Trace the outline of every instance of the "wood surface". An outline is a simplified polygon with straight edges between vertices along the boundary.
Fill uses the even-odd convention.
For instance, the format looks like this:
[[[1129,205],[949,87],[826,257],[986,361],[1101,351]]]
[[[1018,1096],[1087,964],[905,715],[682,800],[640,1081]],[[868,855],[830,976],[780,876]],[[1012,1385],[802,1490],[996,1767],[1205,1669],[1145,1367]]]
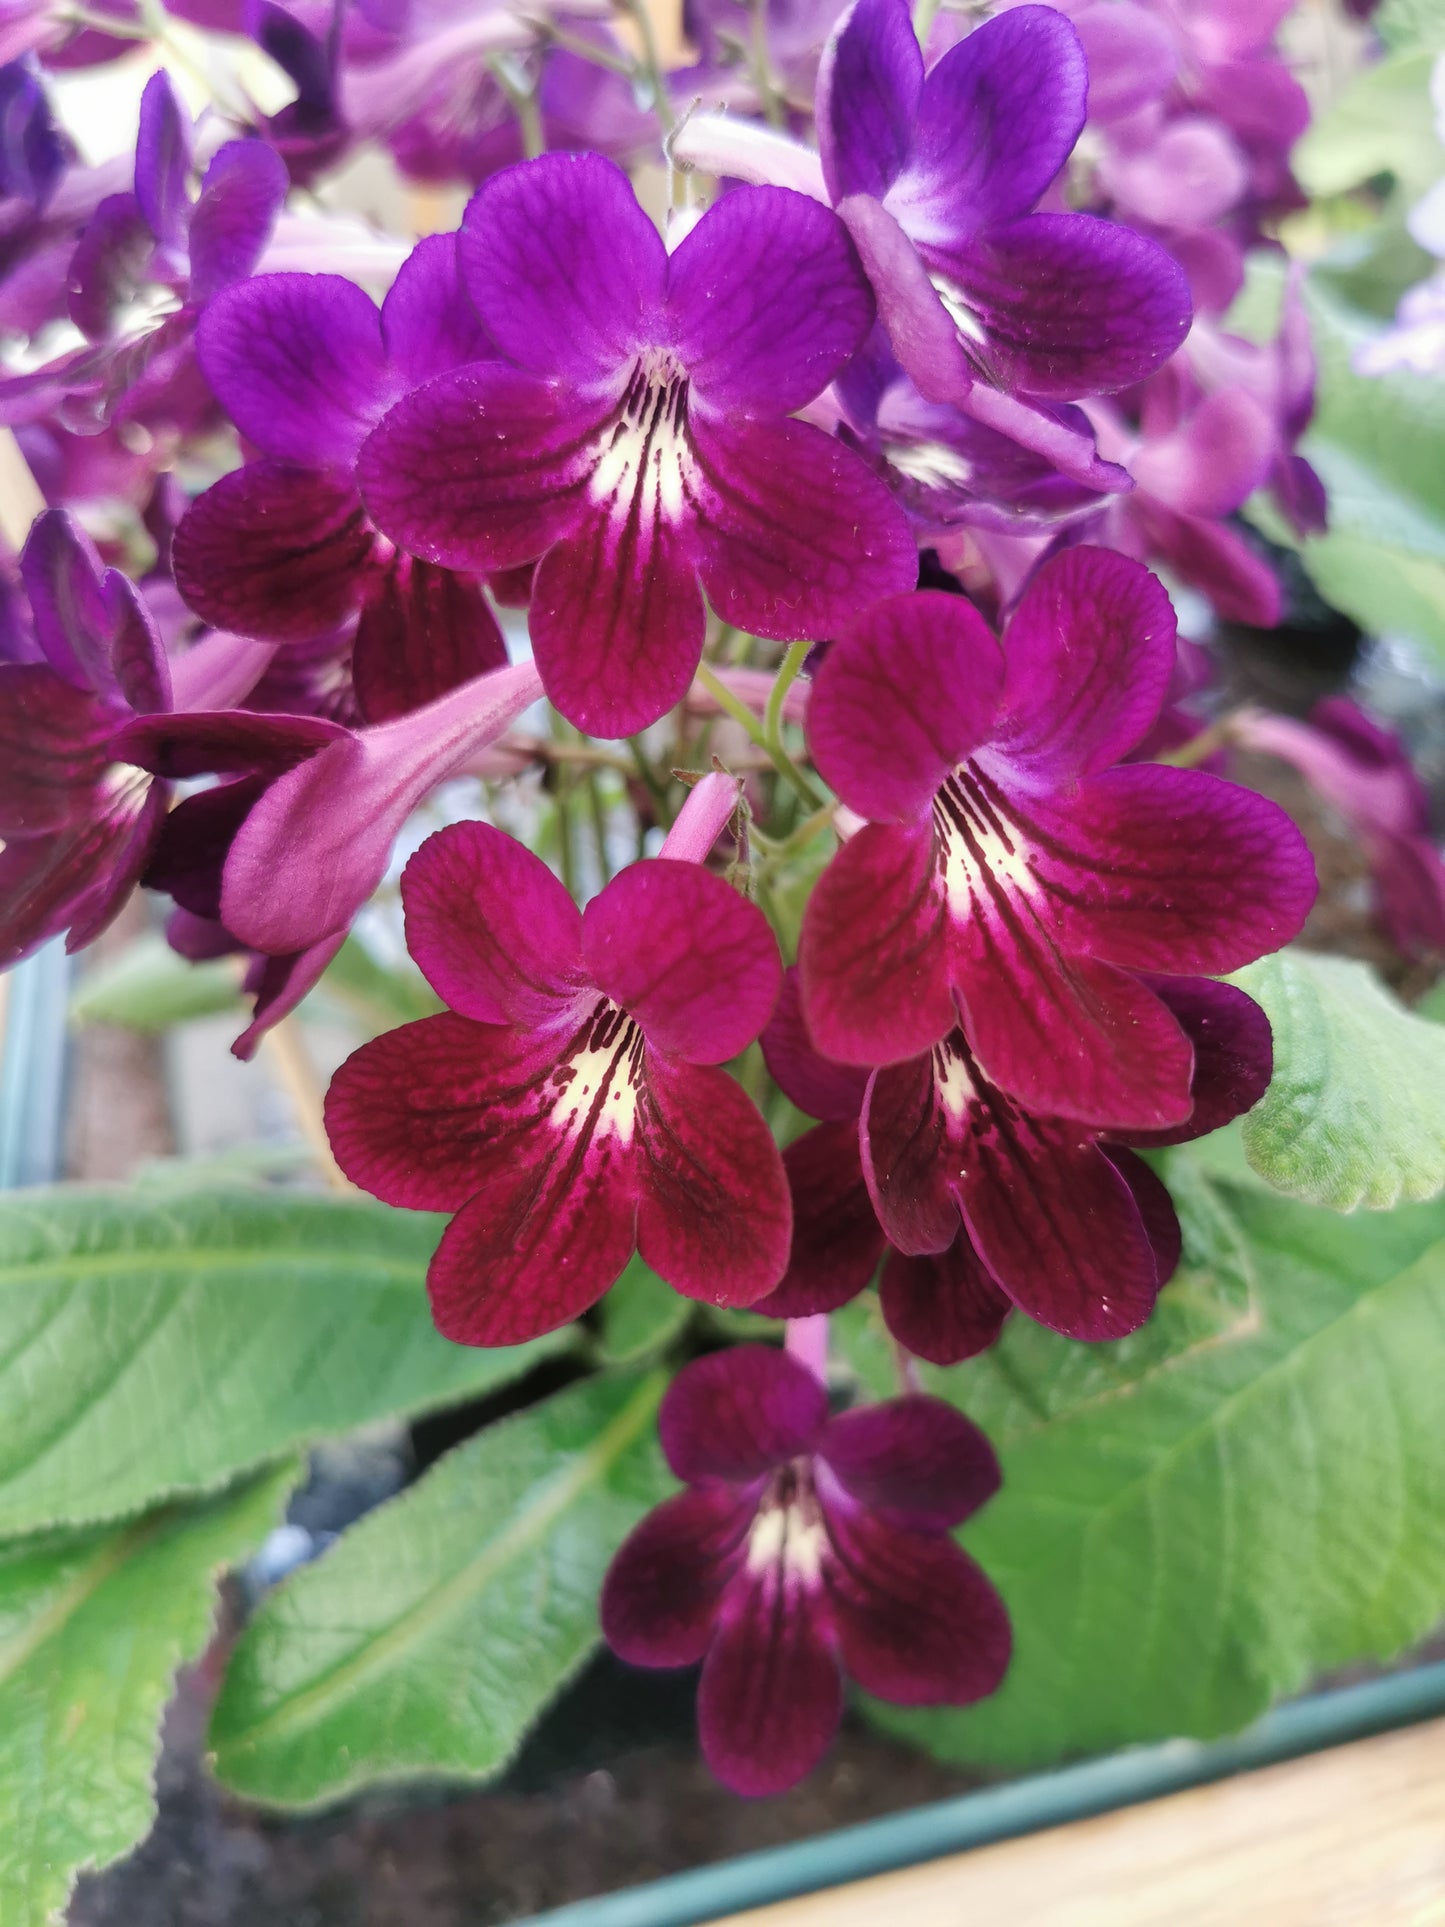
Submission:
[[[1445,1927],[1445,1723],[1443,1719],[1351,1744],[1152,1802],[729,1918],[738,1927],[1063,1927]]]

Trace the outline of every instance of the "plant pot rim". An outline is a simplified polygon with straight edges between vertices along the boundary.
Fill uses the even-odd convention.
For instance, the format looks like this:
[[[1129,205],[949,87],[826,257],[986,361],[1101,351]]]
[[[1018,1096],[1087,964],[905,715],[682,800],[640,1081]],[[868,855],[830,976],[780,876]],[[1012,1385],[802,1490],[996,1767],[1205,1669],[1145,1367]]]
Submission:
[[[782,1846],[752,1853],[528,1917],[518,1927],[688,1927],[1118,1809],[1445,1714],[1445,1660],[1287,1702],[1239,1734],[1209,1742],[1180,1739],[1129,1748],[1051,1772],[1037,1774]]]

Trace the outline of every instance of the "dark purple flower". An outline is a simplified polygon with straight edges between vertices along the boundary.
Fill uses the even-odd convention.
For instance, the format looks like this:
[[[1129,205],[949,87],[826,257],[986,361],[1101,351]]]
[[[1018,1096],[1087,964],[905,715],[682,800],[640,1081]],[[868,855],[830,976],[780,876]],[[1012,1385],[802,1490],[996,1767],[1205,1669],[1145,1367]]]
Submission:
[[[36,520],[20,564],[32,611],[34,661],[0,663],[0,964],[9,965],[65,929],[72,951],[92,941],[117,913],[146,866],[166,817],[170,791],[166,778],[217,770],[286,768],[337,733],[326,723],[224,710],[172,716],[172,672],[149,614],[133,584],[116,570],[103,569],[90,543],[63,512],[51,510]],[[234,639],[220,636],[190,666],[192,675]]]
[[[665,855],[624,869],[582,911],[541,860],[496,829],[470,821],[435,833],[409,863],[401,881],[409,949],[448,1010],[369,1042],[336,1073],[326,1103],[326,1125],[338,1163],[352,1180],[394,1206],[455,1212],[427,1274],[437,1328],[459,1343],[510,1345],[570,1321],[603,1295],[636,1251],[679,1292],[715,1303],[748,1303],[777,1284],[786,1262],[791,1213],[780,1158],[762,1117],[721,1065],[755,1039],[771,1012],[781,974],[775,941],[760,911],[700,864]]]
[[[1174,1016],[1134,971],[1215,975],[1238,967],[1295,936],[1315,894],[1313,864],[1298,832],[1276,805],[1201,771],[1120,762],[1156,721],[1175,670],[1175,622],[1166,593],[1140,565],[1102,549],[1073,548],[1044,565],[1017,606],[1000,646],[973,608],[960,598],[928,591],[875,606],[826,656],[809,702],[808,738],[816,765],[847,806],[870,821],[845,843],[814,889],[804,920],[799,960],[809,1030],[827,1056],[857,1063],[896,1063],[940,1045],[961,1021],[983,1076],[1030,1111],[1114,1128],[1170,1128],[1190,1116],[1191,1047]]]
[[[478,581],[405,553],[379,533],[364,509],[356,481],[357,454],[374,426],[400,397],[437,374],[487,357],[492,351],[457,280],[455,237],[439,234],[420,243],[403,266],[380,310],[359,287],[335,275],[275,274],[244,282],[214,301],[196,336],[200,363],[214,394],[261,458],[224,477],[199,498],[175,534],[176,583],[193,609],[216,625],[285,643],[310,643],[357,617],[350,672],[360,715],[369,722],[387,721],[506,661],[505,644]]]
[[[926,72],[905,0],[855,0],[829,48],[818,83],[817,122],[826,188],[860,249],[897,357],[926,399],[952,402],[1097,486],[1089,439],[1049,410],[1052,405],[1120,388],[1151,373],[1177,348],[1189,325],[1190,303],[1183,275],[1162,249],[1129,228],[1079,214],[1031,212],[1066,162],[1083,125],[1088,78],[1078,37],[1062,15],[1041,6],[1023,6],[977,28]]]
[[[35,215],[41,212],[51,197],[67,164],[69,147],[55,125],[39,78],[30,62],[18,61],[0,67],[0,205],[13,201],[24,203]]]
[[[1269,1082],[1272,1060],[1269,1021],[1243,992],[1208,980],[1151,978],[1147,984],[1173,1014],[1192,1048],[1189,1118],[1170,1132],[1105,1134],[1069,1120],[1032,1114],[984,1079],[959,1028],[925,1056],[869,1074],[828,1062],[810,1043],[791,973],[762,1042],[772,1075],[798,1108],[825,1121],[790,1144],[783,1156],[795,1208],[790,1266],[779,1289],[755,1308],[773,1316],[801,1317],[835,1309],[867,1286],[886,1254],[879,1292],[885,1322],[902,1345],[935,1363],[950,1364],[993,1343],[1011,1307],[1076,1340],[1116,1339],[1143,1324],[1179,1259],[1179,1228],[1166,1190],[1128,1146],[1183,1142],[1218,1128],[1259,1100]]]
[[[872,320],[872,300],[844,231],[831,212],[787,190],[740,188],[710,208],[671,256],[618,169],[595,155],[550,155],[496,175],[472,201],[459,241],[461,273],[482,320],[508,362],[442,377],[397,405],[364,447],[359,464],[363,495],[376,522],[400,544],[444,567],[490,571],[538,558],[529,626],[547,694],[570,721],[596,735],[626,735],[653,721],[686,694],[702,652],[705,591],[721,618],[767,638],[823,637],[859,607],[916,579],[916,549],[900,511],[857,456],[817,428],[785,418],[814,398],[861,343]]]
[[[746,1344],[696,1360],[679,1373],[663,1399],[658,1426],[669,1466],[688,1489],[647,1516],[618,1550],[604,1584],[600,1610],[604,1637],[622,1660],[643,1667],[678,1667],[702,1662],[697,1712],[703,1754],[715,1776],[737,1793],[756,1797],[785,1791],[816,1767],[837,1730],[845,1675],[876,1697],[902,1705],[965,1705],[997,1690],[1008,1665],[1012,1638],[1004,1605],[986,1576],[949,1535],[999,1488],[998,1462],[984,1435],[952,1405],[917,1394],[830,1417],[825,1387],[806,1366],[784,1352]]]

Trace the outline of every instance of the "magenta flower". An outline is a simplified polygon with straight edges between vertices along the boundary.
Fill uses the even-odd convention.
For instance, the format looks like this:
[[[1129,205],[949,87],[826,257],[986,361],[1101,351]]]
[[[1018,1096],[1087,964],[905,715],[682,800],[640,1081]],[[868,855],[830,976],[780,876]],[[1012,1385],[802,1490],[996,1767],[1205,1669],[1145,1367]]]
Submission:
[[[505,645],[478,582],[402,552],[378,532],[365,513],[354,475],[359,449],[393,402],[433,376],[493,352],[457,279],[454,236],[423,240],[403,266],[379,311],[364,291],[336,275],[274,274],[247,281],[215,300],[201,322],[197,343],[201,366],[218,400],[262,458],[224,477],[203,494],[177,529],[173,555],[177,584],[191,607],[209,623],[284,643],[305,644],[358,616],[350,670],[360,713],[367,722],[385,722],[506,661]]]
[[[737,189],[710,209],[670,256],[620,171],[596,155],[550,155],[496,175],[471,202],[458,243],[461,275],[485,326],[508,362],[441,377],[397,406],[365,445],[359,466],[363,493],[375,521],[402,546],[444,567],[489,571],[539,559],[529,622],[546,692],[568,720],[596,735],[621,736],[649,724],[685,695],[702,653],[705,591],[721,618],[766,638],[824,637],[858,607],[915,582],[917,552],[902,515],[858,457],[816,428],[785,418],[814,399],[864,339],[874,303],[843,228],[829,210],[785,189]]]
[[[774,939],[760,911],[699,864],[660,857],[623,870],[581,911],[542,861],[496,829],[470,821],[436,832],[410,861],[401,881],[409,949],[448,1010],[364,1045],[337,1072],[326,1103],[326,1124],[338,1162],[352,1180],[390,1204],[456,1213],[429,1267],[429,1288],[437,1327],[458,1343],[512,1344],[575,1319],[614,1283],[635,1250],[679,1292],[715,1303],[748,1303],[776,1285],[786,1264],[791,1214],[779,1154],[761,1116],[721,1066],[759,1035],[776,998],[781,971]]]
[[[807,1036],[792,972],[762,1041],[771,1073],[792,1102],[822,1122],[789,1145],[783,1156],[794,1204],[794,1236],[788,1271],[778,1289],[754,1309],[790,1319],[834,1310],[864,1290],[885,1258],[879,1293],[885,1324],[907,1349],[937,1364],[953,1363],[991,1345],[1012,1307],[1076,1340],[1115,1339],[1141,1326],[1178,1262],[1181,1237],[1168,1192],[1129,1147],[1188,1141],[1218,1128],[1254,1104],[1268,1085],[1272,1062],[1269,1021],[1244,992],[1202,979],[1148,979],[1193,1046],[1190,1118],[1172,1130],[1104,1135],[1082,1124],[1030,1113],[983,1078],[960,1029],[925,1056],[869,1074],[822,1059]]]
[[[1089,438],[1051,411],[1051,405],[1117,389],[1147,376],[1177,348],[1189,327],[1190,303],[1185,277],[1162,249],[1129,228],[1080,214],[1031,212],[1067,161],[1084,123],[1088,73],[1077,35],[1060,13],[1027,5],[981,25],[926,72],[905,0],[854,0],[825,56],[816,99],[818,132],[826,189],[860,249],[897,357],[926,399],[953,402],[1091,482],[1098,481]]]
[[[804,919],[799,961],[808,1026],[820,1050],[841,1061],[879,1065],[919,1056],[942,1042],[961,1022],[982,1075],[1029,1111],[1123,1130],[1171,1128],[1190,1116],[1191,1047],[1174,1015],[1134,972],[1224,974],[1291,939],[1314,898],[1313,864],[1297,830],[1274,804],[1201,771],[1117,762],[1143,738],[1164,704],[1175,662],[1174,617],[1165,591],[1140,565],[1104,550],[1076,548],[1048,562],[1020,600],[1000,646],[975,610],[960,598],[928,592],[876,606],[827,655],[809,701],[808,736],[815,763],[847,806],[871,821],[843,846],[815,888]]]
[[[0,961],[11,964],[63,930],[73,951],[92,941],[117,914],[146,867],[166,819],[171,778],[216,771],[286,769],[340,732],[324,721],[226,710],[169,713],[191,688],[205,688],[216,652],[232,654],[233,637],[217,636],[174,666],[178,689],[152,620],[134,585],[116,570],[104,569],[89,542],[65,513],[49,509],[37,519],[22,554],[21,571],[33,618],[28,660],[0,663]]]
[[[600,1608],[604,1637],[623,1661],[648,1668],[703,1664],[698,1697],[699,1739],[709,1767],[731,1790],[753,1797],[782,1792],[816,1767],[840,1723],[844,1674],[881,1699],[904,1705],[965,1705],[997,1690],[1010,1658],[1011,1636],[1005,1607],[985,1575],[949,1535],[999,1488],[998,1463],[984,1435],[950,1404],[915,1395],[829,1417],[827,1390],[806,1366],[783,1352],[745,1344],[692,1362],[673,1381],[662,1403],[658,1427],[669,1466],[688,1489],[650,1513],[618,1550],[604,1584]]]

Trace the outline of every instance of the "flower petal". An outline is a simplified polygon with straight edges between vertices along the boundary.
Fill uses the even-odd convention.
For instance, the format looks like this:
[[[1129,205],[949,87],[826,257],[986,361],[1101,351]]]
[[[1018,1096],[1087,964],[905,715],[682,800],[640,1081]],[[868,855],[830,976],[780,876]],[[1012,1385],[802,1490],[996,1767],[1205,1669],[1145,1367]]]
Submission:
[[[704,1662],[698,1697],[699,1738],[704,1757],[713,1774],[734,1792],[749,1798],[784,1792],[814,1770],[834,1737],[842,1713],[842,1686],[838,1665],[823,1631],[817,1592],[786,1573],[779,1561],[770,1561],[757,1572],[741,1575],[725,1598],[721,1623]]]
[[[935,885],[933,844],[929,830],[897,825],[868,825],[845,843],[815,885],[804,914],[799,954],[800,979],[808,1028],[823,1053],[843,1063],[864,1064],[899,1061],[928,1048],[950,1029],[957,1018],[950,989],[942,903]]]
[[[774,1467],[811,1450],[828,1417],[828,1396],[822,1381],[790,1354],[770,1346],[746,1343],[693,1360],[680,1371],[663,1398],[657,1421],[662,1448],[673,1474],[689,1484],[719,1481],[736,1486],[750,1485]]]
[[[507,663],[506,644],[478,582],[399,552],[388,568],[380,572],[364,604],[352,647],[352,677],[358,706],[368,724],[403,715],[470,680]]]
[[[95,789],[92,810],[53,833],[12,839],[0,851],[0,968],[7,968],[68,928],[67,950],[73,952],[96,938],[123,906],[145,865],[167,807],[167,789],[132,770]]]
[[[419,242],[400,269],[381,307],[381,330],[386,355],[410,388],[468,363],[494,358],[496,351],[472,305],[461,278],[456,234],[432,234]]]
[[[1009,1663],[1012,1635],[1004,1604],[980,1568],[945,1535],[905,1529],[824,1490],[823,1503],[834,1556],[824,1562],[824,1575],[843,1668],[863,1689],[896,1705],[967,1704],[997,1690]]]
[[[64,510],[46,509],[34,521],[21,554],[20,573],[32,615],[35,640],[51,668],[78,689],[115,701],[118,694],[109,646],[112,631],[111,608],[105,585],[106,574],[92,543],[72,517]]]
[[[454,1011],[477,1022],[534,1028],[564,1021],[591,989],[582,967],[582,917],[566,888],[540,858],[504,832],[476,820],[451,824],[429,836],[407,863],[401,882],[408,951],[440,998]]]
[[[1108,768],[1138,744],[1159,715],[1174,671],[1176,624],[1172,605],[1162,585],[1144,566],[1110,550],[1082,546],[1056,555],[1034,576],[1009,622],[1003,647],[1007,667],[997,745],[1013,764],[1051,783]]]
[[[178,99],[168,73],[155,72],[143,90],[139,108],[134,187],[139,207],[155,239],[163,246],[176,252],[184,247],[190,211],[188,180],[191,161],[191,118]]]
[[[461,275],[486,329],[510,361],[541,376],[582,384],[609,379],[655,329],[666,286],[667,258],[662,239],[638,203],[626,175],[615,164],[594,153],[554,153],[508,168],[485,183],[468,207],[457,241]]]
[[[604,512],[589,511],[576,529],[546,551],[535,574],[529,622],[535,655],[550,701],[570,722],[590,735],[615,738],[634,734],[656,721],[686,695],[702,655],[706,621],[692,547],[645,496],[645,476],[639,474],[634,489],[604,507]]]
[[[210,388],[242,433],[266,455],[303,466],[350,469],[364,439],[394,397],[382,345],[379,313],[368,295],[339,275],[266,274],[221,291],[208,307],[197,328],[197,352]]]
[[[896,1523],[942,1531],[958,1526],[999,1489],[1001,1478],[997,1457],[985,1434],[954,1406],[934,1397],[917,1394],[855,1408],[829,1420],[815,1449],[853,1501],[871,1512],[884,1514]]]
[[[783,1162],[793,1203],[794,1225],[788,1268],[779,1287],[751,1308],[768,1317],[795,1318],[830,1312],[855,1298],[870,1282],[886,1245],[863,1177],[856,1121],[826,1124],[804,1133],[784,1149]]]
[[[192,301],[206,304],[224,287],[250,277],[260,259],[290,187],[285,165],[276,151],[261,140],[247,139],[228,142],[218,149],[207,168],[189,227],[190,289]]]
[[[825,51],[818,75],[815,105],[818,143],[828,193],[834,202],[855,194],[881,199],[909,160],[923,84],[924,65],[906,0],[857,0],[840,21]]]
[[[925,248],[925,257],[983,337],[979,352],[997,386],[1059,401],[1112,392],[1147,377],[1175,351],[1188,331],[1193,307],[1184,273],[1160,246],[1129,228],[1082,214],[1036,214],[1002,227],[961,248]]]
[[[791,1202],[779,1152],[766,1124],[742,1089],[722,1070],[668,1060],[648,1050],[644,1096],[637,1109],[639,1207],[637,1243],[643,1259],[679,1293],[714,1304],[746,1305],[762,1297],[779,1283],[786,1269],[792,1226]]]
[[[925,399],[938,403],[961,401],[974,385],[974,371],[955,324],[930,279],[924,263],[894,216],[872,196],[859,193],[841,200],[837,211],[847,225],[875,294],[880,318],[897,359]]]
[[[754,1515],[753,1504],[721,1485],[683,1492],[650,1512],[623,1542],[608,1569],[599,1601],[602,1635],[617,1656],[629,1664],[648,1667],[676,1667],[700,1662],[710,1644],[724,1589],[740,1563]]]
[[[739,1054],[758,1036],[776,1001],[782,975],[776,940],[760,910],[719,877],[694,864],[661,857],[634,863],[616,875],[586,907],[582,921],[582,952],[592,981],[638,1022],[652,1048],[696,1064],[719,1064]]]
[[[1005,670],[1000,646],[977,610],[962,597],[926,589],[878,603],[831,649],[815,679],[808,710],[807,739],[819,772],[850,808],[875,822],[908,821],[925,812],[950,770],[990,735]]]
[[[812,1041],[805,1024],[797,966],[785,970],[777,1002],[760,1041],[769,1072],[789,1100],[809,1116],[827,1121],[853,1121],[861,1110],[868,1074],[860,1067],[839,1064],[823,1057]]]
[[[890,1334],[909,1352],[935,1365],[952,1365],[988,1349],[998,1338],[1012,1304],[976,1253],[967,1232],[963,1228],[945,1252],[915,1256],[890,1251],[880,1282],[879,1295],[884,1322]]]
[[[1194,1047],[1194,1067],[1191,1085],[1193,1108],[1187,1121],[1173,1130],[1150,1133],[1127,1132],[1127,1141],[1134,1145],[1159,1145],[1182,1142],[1205,1135],[1250,1109],[1264,1094],[1272,1074],[1272,1036],[1269,1021],[1262,1009],[1237,988],[1206,979],[1145,977],[1148,987],[1169,1008]]]
[[[887,204],[913,239],[949,247],[1029,212],[1064,166],[1084,125],[1088,79],[1083,49],[1071,24],[1060,14],[1045,6],[1022,6],[985,22],[943,55],[928,73],[918,106],[910,162],[888,193]]]
[[[885,486],[856,454],[808,423],[705,418],[700,411],[691,418],[693,454],[696,464],[698,567],[711,604],[723,620],[766,638],[815,638],[837,633],[863,606],[915,586],[918,553],[905,516]]]
[[[687,370],[691,391],[713,410],[791,414],[813,399],[857,350],[872,324],[875,301],[844,227],[829,209],[784,187],[741,186],[717,201],[679,246],[670,261],[668,305],[673,318],[675,347]]]
[[[409,552],[443,566],[480,573],[533,561],[578,520],[592,461],[592,441],[613,407],[610,398],[582,407],[554,385],[499,364],[475,364],[427,383],[394,406],[362,447],[356,474],[369,512],[379,527]]]
[[[1168,1189],[1148,1164],[1130,1150],[1114,1145],[1104,1145],[1106,1154],[1130,1189],[1154,1253],[1157,1278],[1161,1288],[1168,1282],[1179,1265],[1182,1255],[1182,1230]]]
[[[365,592],[365,571],[377,539],[350,478],[261,460],[223,477],[197,499],[180,522],[173,544],[173,565],[177,586],[190,608],[219,628],[279,641],[306,641],[335,628],[352,613]]]
[[[0,664],[0,836],[11,837],[53,831],[85,818],[91,807],[93,789],[111,759],[107,746],[116,724],[95,699],[43,664]]]
[[[1060,883],[1059,929],[1066,943],[1117,965],[1176,974],[1223,974],[1275,950],[1297,935],[1316,894],[1315,868],[1301,834],[1277,804],[1204,771],[1129,764],[1088,777],[1065,808],[1039,817],[1041,832],[1055,839],[1051,860]]]

